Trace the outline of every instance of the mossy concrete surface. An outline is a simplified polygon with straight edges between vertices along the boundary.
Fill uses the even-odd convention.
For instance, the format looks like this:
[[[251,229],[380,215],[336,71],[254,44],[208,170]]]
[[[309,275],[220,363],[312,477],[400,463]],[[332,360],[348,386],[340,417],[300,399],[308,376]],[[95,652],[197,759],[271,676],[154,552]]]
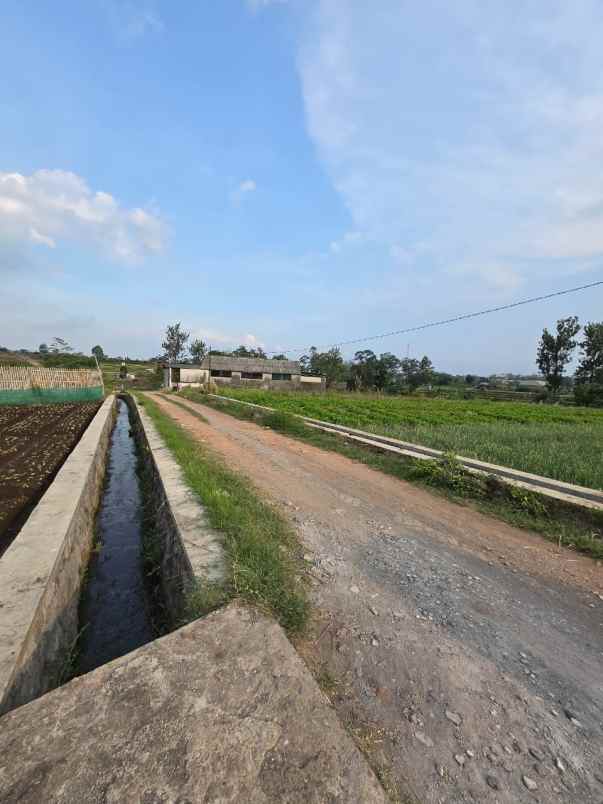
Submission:
[[[250,804],[269,802],[299,802],[305,804],[340,801],[349,804],[386,802],[384,791],[279,625],[254,610],[233,603],[226,608],[182,628],[61,687],[0,719],[0,800],[5,804],[107,802],[243,802]]]

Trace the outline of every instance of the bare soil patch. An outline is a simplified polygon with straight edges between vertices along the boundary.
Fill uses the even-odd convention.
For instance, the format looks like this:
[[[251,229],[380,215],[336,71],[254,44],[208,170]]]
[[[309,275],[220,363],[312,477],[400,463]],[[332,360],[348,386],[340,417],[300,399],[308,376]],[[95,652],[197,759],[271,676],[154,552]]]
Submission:
[[[100,403],[68,403],[34,406],[17,405],[0,406],[0,555],[4,552],[74,447],[97,411]]]

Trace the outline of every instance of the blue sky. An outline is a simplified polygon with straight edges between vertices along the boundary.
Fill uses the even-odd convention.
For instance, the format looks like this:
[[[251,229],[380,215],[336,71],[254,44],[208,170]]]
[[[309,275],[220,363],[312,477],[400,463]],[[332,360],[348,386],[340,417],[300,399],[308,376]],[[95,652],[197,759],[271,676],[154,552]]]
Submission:
[[[0,344],[33,347],[59,334],[86,352],[96,342],[112,353],[146,356],[158,353],[164,325],[179,319],[195,335],[222,349],[244,342],[279,351],[393,330],[591,281],[603,277],[603,11],[596,0],[511,2],[402,2],[398,0],[227,0],[190,3],[95,0],[85,3],[4,0],[3,7],[0,102]],[[598,290],[424,333],[366,344],[377,351],[430,355],[438,368],[455,372],[530,371],[540,329],[564,315],[578,314],[583,321],[603,318],[602,292]]]

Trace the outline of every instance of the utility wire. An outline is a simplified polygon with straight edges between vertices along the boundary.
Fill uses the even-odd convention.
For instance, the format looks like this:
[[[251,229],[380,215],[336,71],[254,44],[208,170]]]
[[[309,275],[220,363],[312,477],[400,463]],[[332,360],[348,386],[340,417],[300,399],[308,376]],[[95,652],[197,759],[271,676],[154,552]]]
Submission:
[[[603,279],[594,282],[579,286],[521,300],[515,302],[457,316],[389,332],[328,344],[322,344],[319,348],[336,348],[390,337],[419,331],[486,315],[492,313],[502,311],[568,294],[603,285]],[[310,347],[304,347],[277,350],[284,353],[305,351]]]

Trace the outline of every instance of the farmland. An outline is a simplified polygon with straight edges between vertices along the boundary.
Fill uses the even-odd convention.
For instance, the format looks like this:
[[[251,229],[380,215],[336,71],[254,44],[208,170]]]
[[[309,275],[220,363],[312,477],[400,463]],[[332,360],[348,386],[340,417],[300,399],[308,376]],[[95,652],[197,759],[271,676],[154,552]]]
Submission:
[[[160,379],[156,372],[156,363],[150,361],[146,362],[142,361],[127,361],[126,365],[128,373],[136,376],[136,381],[133,383],[134,387],[143,388],[154,388],[159,387]],[[106,393],[111,393],[120,389],[123,384],[127,387],[133,386],[131,382],[121,380],[119,375],[121,366],[121,360],[103,360],[100,364]]]
[[[603,410],[484,400],[457,400],[334,393],[315,395],[228,388],[223,395],[335,423],[354,427],[446,451],[594,488],[603,488]]]
[[[16,405],[0,407],[0,556],[6,548],[77,442],[98,409],[99,402],[69,403],[36,406]]]

